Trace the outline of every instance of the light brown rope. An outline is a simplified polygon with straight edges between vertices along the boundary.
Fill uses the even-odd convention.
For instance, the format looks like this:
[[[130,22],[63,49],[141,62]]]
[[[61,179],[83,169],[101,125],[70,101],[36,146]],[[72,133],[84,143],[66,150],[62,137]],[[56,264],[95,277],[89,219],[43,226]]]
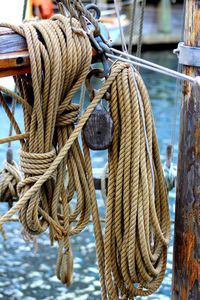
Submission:
[[[9,220],[17,211],[26,232],[36,235],[50,227],[50,238],[59,240],[59,249],[57,265],[57,275],[63,283],[70,285],[73,274],[73,259],[69,236],[82,232],[89,221],[91,209],[93,221],[103,300],[130,299],[137,295],[149,295],[158,288],[163,278],[166,266],[166,255],[170,224],[166,189],[159,154],[148,94],[140,76],[127,64],[117,62],[113,65],[110,75],[80,119],[76,127],[74,125],[78,115],[78,105],[71,103],[72,97],[85,78],[91,62],[91,49],[89,41],[76,20],[57,16],[51,20],[32,24],[26,23],[20,27],[11,27],[26,37],[30,55],[32,78],[32,85],[22,77],[17,77],[17,83],[21,96],[20,101],[27,103],[24,107],[25,133],[29,133],[29,139],[23,142],[20,152],[22,169],[25,175],[24,179],[18,186],[20,198],[16,205],[0,218],[0,225]],[[109,171],[105,237],[103,238],[95,193],[89,149],[83,138],[83,156],[77,140],[79,134],[94,109],[107,91],[111,92],[110,108],[114,124],[114,134],[112,146],[109,150]],[[75,210],[71,210],[70,203],[76,190],[77,198]],[[68,185],[66,190],[67,169],[69,177]],[[38,38],[38,31],[42,37],[43,43]]]
[[[82,30],[78,21],[58,15],[47,21],[25,23],[20,26],[14,26],[7,24],[0,25],[9,27],[26,38],[30,57],[31,69],[31,79],[29,75],[15,78],[20,97],[0,86],[0,90],[12,96],[24,106],[24,121],[25,133],[23,137],[29,136],[28,140],[21,140],[22,147],[20,151],[21,168],[25,176],[23,180],[18,184],[19,201],[13,210],[18,211],[20,220],[26,232],[30,235],[38,235],[49,227],[51,240],[58,240],[61,248],[58,259],[62,261],[62,265],[58,264],[58,277],[69,286],[73,276],[72,270],[73,266],[71,249],[69,237],[82,231],[89,221],[90,213],[90,195],[86,177],[85,162],[77,140],[68,154],[58,163],[57,167],[39,188],[37,192],[33,192],[27,200],[23,201],[25,195],[38,181],[49,168],[72,132],[79,113],[79,106],[71,103],[71,99],[84,80],[90,67],[92,54],[91,47],[88,37]],[[1,102],[16,132],[18,137],[22,137],[20,130],[5,101],[1,95]],[[78,191],[77,203],[74,210],[70,211],[69,206],[75,191]],[[70,180],[68,187],[65,184],[67,174],[66,164],[68,167]],[[72,228],[71,225],[74,219],[79,220]],[[65,277],[65,273],[70,275]],[[8,214],[12,213],[12,209]]]
[[[2,201],[6,201],[11,205],[12,205],[12,201],[17,199],[18,195],[17,194],[17,184],[21,181],[22,177],[20,172],[18,166],[14,160],[13,161],[12,149],[9,147],[7,151],[7,160],[4,164],[4,168],[0,171],[0,202]],[[8,116],[11,121],[10,123],[9,137],[5,138],[2,138],[1,141],[10,143],[12,139],[13,140],[10,136],[12,133],[12,127],[14,127],[16,132],[18,133],[17,135],[21,137],[20,130],[18,125],[14,118],[15,104],[14,105],[15,101],[13,98],[12,103],[12,111],[10,110],[1,93],[0,94],[0,102]]]
[[[106,215],[106,223],[104,247],[105,247],[105,265],[106,281],[108,289],[109,299],[132,299],[136,295],[145,296],[149,295],[157,289],[162,281],[165,272],[167,247],[169,240],[170,223],[167,194],[159,154],[155,131],[148,94],[144,84],[139,74],[133,71],[130,66],[125,66],[111,86],[111,95],[110,108],[114,124],[114,136],[112,145],[109,151],[109,165],[108,188]],[[140,104],[142,104],[144,116],[143,121]],[[153,175],[151,168],[150,160],[153,160]],[[150,154],[146,149],[149,148]],[[155,188],[153,185],[155,179]],[[147,140],[145,138],[146,132]]]
[[[28,138],[29,137],[29,133],[26,133],[22,134],[16,134],[16,135],[3,138],[0,139],[0,144],[2,144],[14,141],[23,140]]]
[[[18,198],[17,191],[17,185],[22,179],[21,172],[20,174],[19,169],[16,163],[13,161],[10,163],[6,161],[4,164],[4,168],[3,169],[0,173],[0,202],[3,201],[12,202],[12,201],[17,199]]]

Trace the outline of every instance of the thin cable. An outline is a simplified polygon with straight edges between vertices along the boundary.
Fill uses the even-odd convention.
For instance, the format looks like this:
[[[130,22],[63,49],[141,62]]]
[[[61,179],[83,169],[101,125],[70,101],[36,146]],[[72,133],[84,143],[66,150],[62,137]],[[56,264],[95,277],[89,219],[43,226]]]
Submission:
[[[22,18],[22,22],[25,18],[26,16],[27,6],[27,2],[29,1],[25,0],[24,1],[23,9]]]
[[[119,56],[114,55],[107,53],[106,52],[107,57],[114,59],[115,59],[133,64],[133,65],[142,67],[159,73],[179,79],[188,81],[193,84],[200,84],[198,76],[196,77],[192,77],[178,72],[158,65],[147,61],[128,54],[126,54],[122,52],[115,49],[111,48],[112,51],[123,55],[128,57],[129,59],[124,58]],[[133,59],[139,61],[141,62],[138,62],[131,60],[130,59]]]
[[[176,138],[176,125],[177,121],[178,105],[179,101],[177,100],[181,98],[181,90],[182,84],[180,81],[180,79],[177,79],[176,82],[176,90],[175,105],[174,103],[175,108],[173,111],[172,121],[171,138],[171,143],[174,149],[174,146]],[[185,20],[185,7],[186,1],[184,1],[183,9],[182,14],[182,20]],[[183,40],[184,34],[184,22],[182,22],[181,36],[181,40]],[[180,72],[182,71],[182,65],[181,65],[178,63],[177,71]],[[174,151],[172,153],[172,158],[173,160],[173,155]]]
[[[115,8],[118,21],[119,28],[120,32],[121,41],[122,45],[122,48],[124,52],[127,52],[126,42],[125,39],[124,34],[121,23],[119,11],[117,0],[114,0]]]
[[[133,78],[136,90],[139,106],[140,112],[141,114],[141,118],[143,126],[145,141],[146,145],[146,149],[148,154],[150,165],[152,176],[152,180],[153,194],[155,190],[155,177],[154,172],[153,161],[149,145],[147,134],[146,128],[146,124],[144,110],[144,106],[143,104],[141,95],[139,89],[138,84],[136,80],[134,70],[133,71]]]
[[[162,73],[168,75],[168,73],[173,74],[175,78],[179,78],[182,79],[184,75],[185,79],[182,80],[188,80],[192,82],[194,82],[194,78],[190,76],[182,74],[183,73],[178,73],[178,72],[162,66],[151,62],[140,58],[123,52],[113,48],[111,48],[111,52],[112,50],[113,52],[121,55],[126,57],[144,64],[144,65],[153,67],[154,68],[163,71],[167,73]],[[118,57],[117,57],[118,59],[120,58]],[[130,63],[130,60],[129,61]]]

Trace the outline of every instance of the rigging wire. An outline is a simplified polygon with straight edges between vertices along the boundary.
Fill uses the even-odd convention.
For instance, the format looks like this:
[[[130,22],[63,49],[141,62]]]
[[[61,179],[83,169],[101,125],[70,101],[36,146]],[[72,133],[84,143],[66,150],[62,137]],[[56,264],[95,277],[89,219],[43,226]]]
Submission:
[[[23,11],[22,16],[22,20],[23,22],[26,16],[26,14],[27,8],[28,0],[24,0]]]
[[[121,23],[119,10],[119,6],[117,2],[119,0],[114,0],[116,14],[117,16],[118,22],[120,33],[121,42],[122,46],[122,50],[125,52],[127,52],[127,48],[124,34],[123,29]]]
[[[200,78],[199,76],[195,77],[192,77],[188,75],[183,74],[165,67],[159,65],[148,61],[137,57],[132,55],[130,55],[121,51],[111,48],[111,52],[112,51],[117,54],[118,54],[122,55],[120,56],[118,56],[114,54],[106,53],[106,56],[110,58],[119,60],[130,63],[136,66],[138,66],[169,76],[183,80],[189,81],[191,83],[200,85]],[[121,56],[125,56],[127,58],[121,57]]]
[[[178,105],[179,101],[178,101],[181,97],[181,93],[182,83],[179,78],[178,80],[177,78],[176,83],[176,93],[175,102],[174,104],[175,108],[173,111],[172,124],[171,139],[171,143],[173,146],[173,148],[175,143],[176,137],[176,127],[177,121]],[[182,15],[182,20],[183,20],[182,24],[181,33],[181,40],[183,40],[184,36],[184,29],[185,11],[186,11],[185,9],[186,1],[184,0]],[[182,65],[181,65],[178,63],[177,71],[181,73],[182,73]]]

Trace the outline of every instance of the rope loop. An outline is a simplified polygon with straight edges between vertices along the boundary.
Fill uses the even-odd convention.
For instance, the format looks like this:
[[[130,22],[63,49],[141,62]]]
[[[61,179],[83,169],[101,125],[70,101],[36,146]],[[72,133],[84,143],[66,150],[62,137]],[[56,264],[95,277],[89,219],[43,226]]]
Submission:
[[[20,165],[25,177],[28,175],[43,175],[45,172],[50,166],[54,160],[56,156],[56,152],[54,148],[52,151],[45,153],[36,153],[26,152],[21,149],[20,150],[19,152],[20,156]]]
[[[83,29],[87,32],[88,31],[87,27],[87,23],[86,19],[90,21],[93,24],[94,28],[94,33],[93,31],[94,36],[99,36],[100,32],[100,28],[98,22],[87,9],[82,3],[80,0],[76,0],[72,1],[68,0],[61,0],[60,2],[64,4],[64,5],[67,9],[69,11],[69,15],[74,18],[78,20],[81,24]]]
[[[26,38],[30,56],[31,72],[31,84],[23,77],[17,77],[16,82],[20,97],[14,97],[24,105],[24,126],[28,139],[22,143],[20,153],[21,165],[25,178],[18,184],[19,200],[4,216],[0,217],[0,225],[9,220],[17,212],[26,233],[32,236],[38,235],[48,228],[52,244],[56,240],[60,243],[57,263],[57,277],[69,287],[73,277],[73,257],[70,242],[71,237],[83,231],[89,222],[92,214],[102,296],[103,300],[132,299],[136,296],[147,296],[154,292],[160,285],[166,269],[167,248],[170,234],[170,224],[167,194],[149,98],[145,85],[139,73],[133,70],[130,64],[117,61],[112,66],[110,74],[92,100],[83,114],[75,125],[80,107],[72,102],[72,98],[85,80],[91,66],[92,50],[90,42],[86,34],[80,35],[71,28],[82,29],[80,22],[71,17],[57,16],[48,21],[25,23],[19,27],[9,26]],[[104,237],[102,231],[94,184],[90,152],[83,135],[81,148],[78,137],[81,131],[94,110],[104,95],[110,93],[109,107],[114,125],[113,141],[109,149],[108,166],[108,185],[106,205],[106,220]],[[79,1],[73,2],[78,11],[77,16],[86,14]],[[21,134],[15,118],[11,117],[16,133]],[[4,105],[5,111],[9,114],[8,107]],[[73,5],[67,0],[68,5]],[[77,197],[73,199],[75,192]]]
[[[18,195],[17,194],[17,187],[18,183],[22,180],[22,176],[19,170],[18,166],[15,161],[10,162],[10,163],[6,161],[4,164],[4,168],[3,169],[0,173],[0,202],[3,201],[13,202],[12,201],[13,199],[17,199]]]
[[[56,120],[56,126],[60,127],[65,126],[72,125],[76,123],[77,119],[78,119],[80,106],[77,104],[67,104],[64,111],[61,110],[60,114],[58,108],[58,114]]]

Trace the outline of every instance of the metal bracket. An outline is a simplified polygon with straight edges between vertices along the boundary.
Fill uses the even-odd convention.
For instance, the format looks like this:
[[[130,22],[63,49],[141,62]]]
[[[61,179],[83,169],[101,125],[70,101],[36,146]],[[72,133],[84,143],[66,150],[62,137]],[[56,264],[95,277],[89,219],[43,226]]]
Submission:
[[[174,54],[177,54],[179,60],[179,64],[191,66],[200,67],[200,47],[196,47],[188,46],[184,45],[184,42],[180,42],[178,45],[178,48],[173,51]]]

